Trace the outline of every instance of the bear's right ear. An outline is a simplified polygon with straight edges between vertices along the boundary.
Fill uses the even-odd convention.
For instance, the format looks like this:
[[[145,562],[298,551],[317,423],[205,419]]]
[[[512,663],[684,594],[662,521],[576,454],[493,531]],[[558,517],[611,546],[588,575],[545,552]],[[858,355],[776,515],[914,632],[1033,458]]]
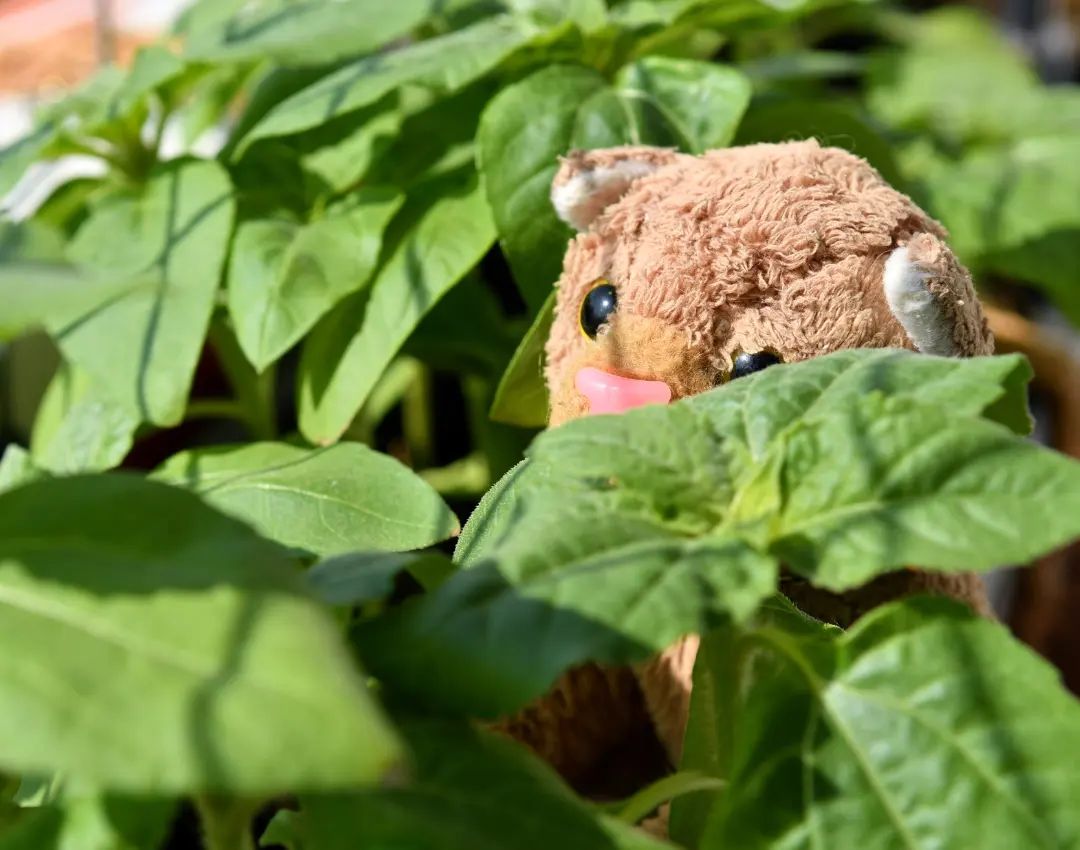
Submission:
[[[552,184],[551,195],[552,202],[559,217],[577,231],[584,231],[603,210],[625,194],[634,180],[643,177],[676,160],[678,155],[674,150],[639,146],[626,146],[588,151],[574,151],[563,158]]]

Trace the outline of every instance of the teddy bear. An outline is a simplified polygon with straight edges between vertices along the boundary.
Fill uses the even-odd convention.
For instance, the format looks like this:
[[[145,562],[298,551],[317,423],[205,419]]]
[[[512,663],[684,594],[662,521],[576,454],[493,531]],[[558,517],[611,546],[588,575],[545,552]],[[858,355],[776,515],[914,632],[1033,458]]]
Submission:
[[[945,243],[945,230],[861,158],[847,151],[804,141],[714,150],[698,156],[641,146],[572,152],[561,161],[550,194],[558,216],[577,231],[566,252],[546,354],[551,426],[588,414],[616,413],[639,405],[677,400],[769,367],[852,347],[899,347],[941,356],[992,354],[993,341],[969,276]],[[581,792],[594,796],[620,796],[678,764],[688,713],[698,636],[691,635],[634,669],[588,664],[568,671],[546,696],[499,724],[500,729],[535,750]],[[852,593],[832,595],[785,575],[780,589],[808,614],[844,627],[882,601],[915,592],[943,593],[962,600],[984,615],[990,613],[980,578],[969,574],[941,575],[910,569],[889,574]]]

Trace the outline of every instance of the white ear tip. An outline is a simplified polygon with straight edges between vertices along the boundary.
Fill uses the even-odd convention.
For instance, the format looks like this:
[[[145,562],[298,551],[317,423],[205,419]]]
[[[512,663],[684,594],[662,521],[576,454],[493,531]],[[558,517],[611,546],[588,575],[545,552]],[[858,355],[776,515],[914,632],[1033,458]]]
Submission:
[[[953,336],[952,322],[941,304],[927,286],[928,273],[910,260],[907,247],[899,247],[893,251],[885,263],[883,281],[885,296],[891,310],[919,351],[932,355],[955,356],[958,352]]]
[[[633,181],[654,172],[658,166],[648,162],[627,159],[606,165],[580,171],[562,183],[552,187],[551,200],[560,219],[579,231],[584,231],[606,207],[618,200],[629,188]]]

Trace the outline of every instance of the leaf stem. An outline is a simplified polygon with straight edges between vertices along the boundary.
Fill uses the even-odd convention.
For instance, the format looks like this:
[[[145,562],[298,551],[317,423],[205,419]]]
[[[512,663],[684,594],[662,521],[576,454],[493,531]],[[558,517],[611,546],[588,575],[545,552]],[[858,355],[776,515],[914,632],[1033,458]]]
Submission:
[[[640,790],[615,808],[615,814],[620,820],[635,825],[660,805],[682,795],[699,791],[721,790],[727,783],[722,779],[695,771],[681,771],[665,777]]]
[[[277,437],[275,405],[275,391],[276,371],[272,366],[260,374],[255,372],[243,353],[232,330],[222,316],[215,316],[209,329],[209,340],[218,358],[220,364],[235,392],[237,406],[244,412],[242,417],[256,440],[271,440]]]
[[[202,827],[205,850],[255,850],[255,846],[251,833],[251,821],[258,808],[258,804],[248,800],[212,795],[200,795],[194,800]]]
[[[238,419],[246,422],[247,413],[243,406],[235,399],[215,399],[197,399],[189,402],[184,415],[184,421],[211,418],[221,418]]]

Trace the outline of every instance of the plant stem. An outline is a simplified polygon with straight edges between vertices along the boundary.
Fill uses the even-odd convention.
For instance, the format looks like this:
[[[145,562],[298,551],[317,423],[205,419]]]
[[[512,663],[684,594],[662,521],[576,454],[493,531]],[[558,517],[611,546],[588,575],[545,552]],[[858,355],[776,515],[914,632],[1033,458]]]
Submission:
[[[410,462],[416,468],[430,466],[434,452],[434,440],[432,431],[431,408],[431,377],[428,369],[423,368],[418,371],[415,379],[404,394],[402,405],[403,427],[405,437],[408,445]]]
[[[255,440],[272,440],[277,436],[275,402],[275,370],[272,366],[260,374],[256,373],[241,350],[234,333],[221,316],[214,316],[209,331],[209,340],[218,358],[220,364],[236,394],[236,402],[243,413],[243,417]]]
[[[246,422],[247,413],[243,407],[236,399],[198,399],[189,402],[184,415],[184,421],[196,419],[218,418],[238,419]]]
[[[255,845],[251,835],[251,821],[259,805],[248,800],[210,795],[201,795],[194,800],[201,821],[205,850],[255,850]]]
[[[695,771],[681,771],[665,777],[644,788],[625,801],[600,807],[627,823],[636,824],[661,805],[683,795],[701,791],[719,791],[728,785],[725,780]]]

